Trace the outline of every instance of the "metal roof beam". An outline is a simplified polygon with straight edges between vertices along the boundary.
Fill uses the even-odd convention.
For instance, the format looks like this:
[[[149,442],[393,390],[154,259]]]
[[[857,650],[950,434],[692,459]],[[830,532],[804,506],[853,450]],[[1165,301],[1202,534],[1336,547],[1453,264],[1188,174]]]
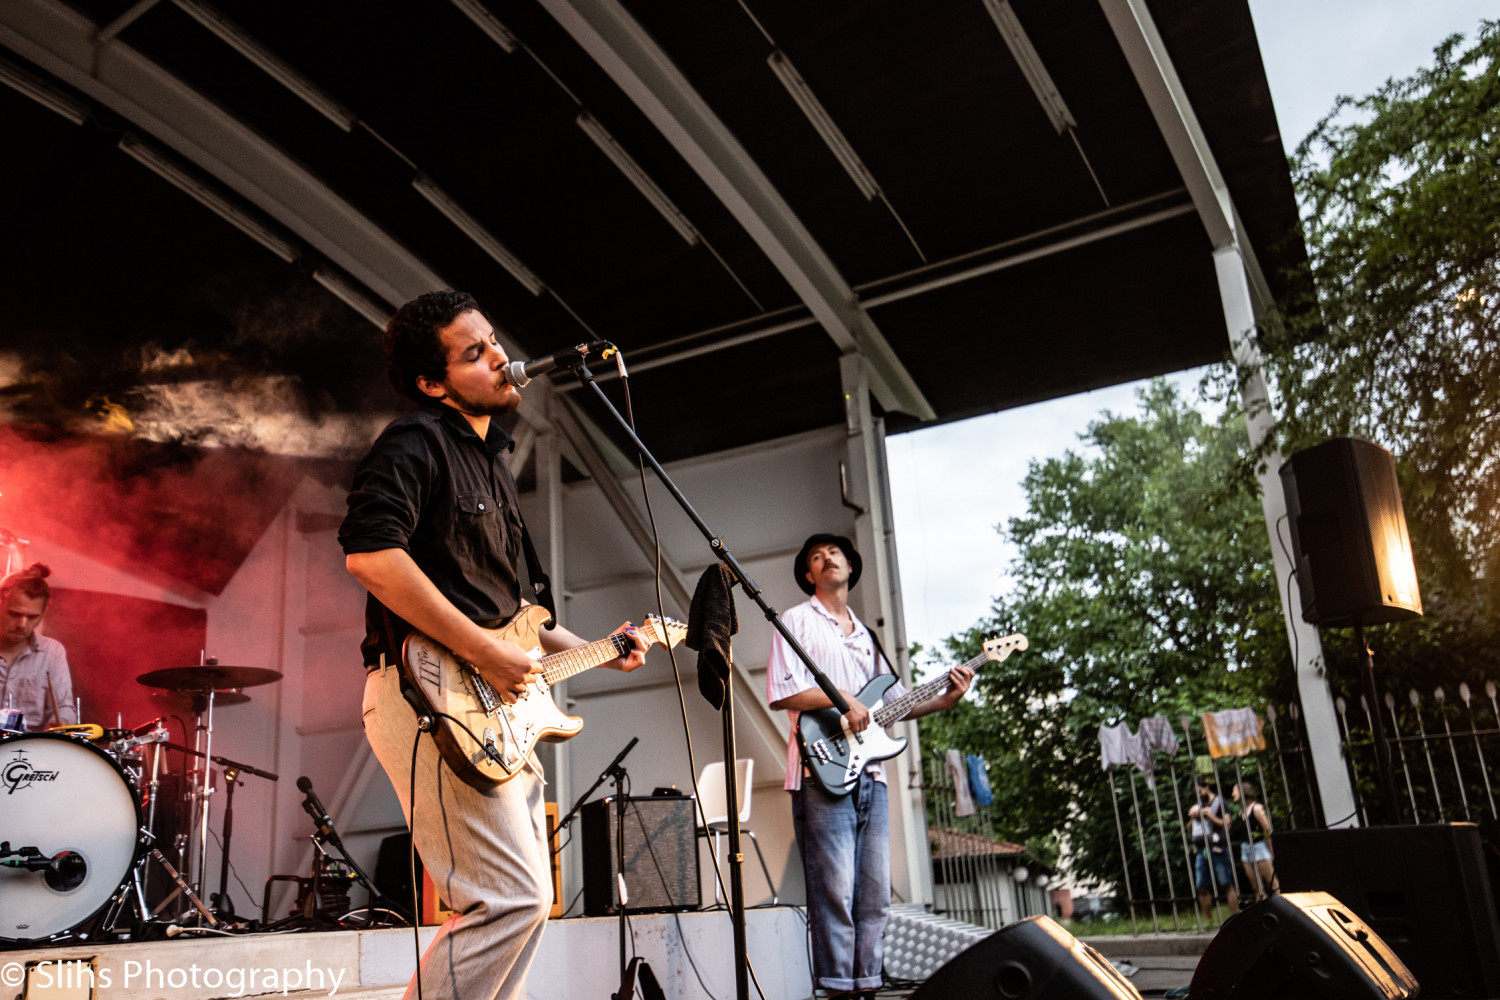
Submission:
[[[859,353],[870,371],[872,389],[883,407],[932,421],[937,414],[832,262],[744,148],[649,35],[616,0],[540,0],[557,21],[633,101],[700,176],[782,274],[843,353]]]
[[[1240,249],[1250,281],[1257,314],[1263,313],[1273,302],[1269,286],[1248,239],[1226,183],[1145,1],[1141,0],[1100,0],[1100,5],[1154,117],[1215,250],[1235,245]]]
[[[1196,211],[1180,189],[1115,207],[990,246],[857,286],[862,303],[869,308],[910,298],[1165,222]],[[816,320],[797,306],[680,337],[668,344],[642,350],[647,358],[629,363],[631,372],[640,373],[815,324]],[[618,376],[612,368],[595,373],[601,383]],[[667,353],[651,353],[674,344],[693,344]],[[563,387],[569,393],[582,388],[581,383]]]
[[[447,284],[412,253],[294,161],[224,109],[134,49],[117,40],[97,43],[97,25],[56,0],[8,0],[0,6],[0,42],[63,82],[115,112],[255,205],[391,305]]]
[[[128,121],[261,210],[391,306],[449,284],[420,259],[291,158],[225,110],[134,49],[116,40],[98,41],[96,24],[56,0],[8,0],[0,5],[0,43]],[[527,356],[502,330],[496,336],[512,358]],[[531,409],[521,417],[543,431],[549,426],[544,415]],[[331,276],[319,270],[313,276],[327,287]],[[371,309],[360,310],[374,321]]]

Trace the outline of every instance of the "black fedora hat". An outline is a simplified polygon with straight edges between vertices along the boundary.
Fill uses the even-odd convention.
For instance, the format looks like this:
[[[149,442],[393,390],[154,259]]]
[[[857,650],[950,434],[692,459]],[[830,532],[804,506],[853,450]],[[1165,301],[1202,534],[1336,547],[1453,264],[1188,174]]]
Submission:
[[[806,575],[808,571],[807,561],[810,551],[819,545],[830,544],[837,545],[843,552],[849,564],[850,570],[848,586],[851,591],[860,579],[862,568],[862,559],[849,538],[828,533],[818,533],[809,537],[804,543],[796,557],[794,565],[794,578],[803,592],[809,595],[814,593],[815,588]]]

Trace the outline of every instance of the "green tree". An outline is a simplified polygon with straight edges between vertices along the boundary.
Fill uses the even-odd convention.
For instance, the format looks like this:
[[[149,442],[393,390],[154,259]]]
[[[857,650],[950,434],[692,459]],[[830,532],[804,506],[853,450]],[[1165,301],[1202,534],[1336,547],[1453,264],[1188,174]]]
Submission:
[[[1120,875],[1120,857],[1107,777],[1101,769],[1098,727],[1160,714],[1174,721],[1181,715],[1288,698],[1293,677],[1243,418],[1232,407],[1211,423],[1159,379],[1140,391],[1137,415],[1104,414],[1081,436],[1085,449],[1032,465],[1024,481],[1028,512],[1010,521],[1007,532],[1019,548],[1012,592],[995,604],[993,617],[948,640],[949,653],[958,660],[976,655],[985,636],[1014,624],[1029,637],[1030,649],[981,669],[975,698],[921,721],[924,745],[934,749],[958,746],[989,760],[1002,837],[1034,844],[1056,833],[1065,836],[1075,873],[1113,881]]]
[[[1298,147],[1291,161],[1319,300],[1317,311],[1303,311],[1269,355],[1269,370],[1276,382],[1287,452],[1332,436],[1354,434],[1378,442],[1397,455],[1407,519],[1420,557],[1419,574],[1429,600],[1461,604],[1466,615],[1500,599],[1500,351],[1496,336],[1500,307],[1500,22],[1485,22],[1468,49],[1456,35],[1436,48],[1434,65],[1388,83],[1364,99],[1342,98]]]
[[[1433,64],[1359,99],[1342,98],[1298,147],[1291,160],[1319,302],[1316,310],[1269,332],[1268,370],[1276,386],[1287,454],[1332,436],[1355,435],[1377,442],[1394,453],[1425,611],[1423,619],[1371,632],[1379,684],[1394,694],[1410,727],[1406,690],[1417,688],[1429,702],[1438,685],[1445,685],[1455,723],[1468,722],[1453,695],[1460,680],[1478,689],[1486,678],[1500,679],[1495,650],[1500,639],[1500,315],[1500,22],[1483,22],[1472,44],[1455,35],[1437,47]],[[1334,687],[1357,703],[1351,668],[1356,653],[1347,632],[1324,630],[1325,653]],[[1481,721],[1493,723],[1487,704]]]
[[[1434,64],[1358,100],[1344,98],[1298,147],[1290,162],[1303,212],[1317,303],[1296,303],[1262,332],[1285,454],[1348,433],[1374,440],[1395,453],[1427,617],[1372,632],[1381,684],[1395,694],[1447,684],[1450,710],[1464,722],[1454,694],[1459,680],[1478,690],[1497,671],[1500,625],[1500,355],[1500,23],[1486,22],[1468,49],[1457,36],[1437,47]],[[1143,391],[1137,416],[1103,415],[1081,439],[1094,450],[1033,465],[1025,481],[1029,512],[1004,528],[1020,548],[1012,591],[996,602],[993,615],[947,643],[952,658],[975,656],[982,636],[1018,623],[1031,638],[1031,651],[982,670],[975,700],[921,722],[927,747],[961,746],[988,758],[1005,837],[1028,842],[1055,832],[1067,837],[1076,874],[1114,881],[1121,868],[1095,734],[1100,724],[1295,698],[1291,665],[1245,433],[1235,405],[1235,375],[1226,365],[1213,381],[1225,413],[1208,423],[1160,382]],[[1329,683],[1357,707],[1353,647],[1346,631],[1324,630]]]

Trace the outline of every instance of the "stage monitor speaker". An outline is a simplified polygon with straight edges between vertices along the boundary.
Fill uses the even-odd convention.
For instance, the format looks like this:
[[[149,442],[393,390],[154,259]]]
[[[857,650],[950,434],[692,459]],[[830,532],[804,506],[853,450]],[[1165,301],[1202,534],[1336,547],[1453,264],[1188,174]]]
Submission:
[[[624,860],[625,908],[630,912],[665,912],[694,909],[701,903],[694,798],[678,796],[627,797],[624,821]],[[620,904],[616,836],[616,797],[607,797],[586,804],[581,811],[585,915],[594,916],[617,913]]]
[[[1109,998],[1137,1000],[1142,996],[1099,952],[1080,941],[1047,916],[1035,916],[1013,923],[976,943],[941,967],[912,995],[909,1000],[966,1000],[982,998],[1002,998],[1006,1000],[1105,1000]]]
[[[1326,892],[1276,894],[1238,913],[1223,924],[1200,958],[1189,988],[1189,1000],[1356,1000],[1400,1000],[1418,995],[1418,982],[1389,947],[1358,916]]]
[[[1467,823],[1284,832],[1274,836],[1275,865],[1283,890],[1323,890],[1336,896],[1390,946],[1422,984],[1423,997],[1500,998],[1500,928],[1478,828]]]
[[[1293,455],[1280,469],[1304,620],[1313,624],[1336,626],[1384,624],[1422,616],[1421,602],[1392,455],[1377,445],[1355,438],[1336,438]]]

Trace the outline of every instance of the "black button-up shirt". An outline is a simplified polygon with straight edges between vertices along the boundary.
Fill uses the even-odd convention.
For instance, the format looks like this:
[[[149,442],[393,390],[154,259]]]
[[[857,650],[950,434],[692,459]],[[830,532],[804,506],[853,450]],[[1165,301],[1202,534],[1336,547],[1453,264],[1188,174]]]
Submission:
[[[434,402],[395,420],[383,431],[357,469],[338,539],[346,554],[399,548],[406,551],[442,594],[472,621],[490,627],[512,616],[520,606],[519,572],[521,528],[516,484],[503,458],[513,441],[494,419],[484,440],[454,408]],[[370,596],[366,608],[366,636],[361,647],[366,666],[377,663],[382,653],[393,663],[411,626]]]

